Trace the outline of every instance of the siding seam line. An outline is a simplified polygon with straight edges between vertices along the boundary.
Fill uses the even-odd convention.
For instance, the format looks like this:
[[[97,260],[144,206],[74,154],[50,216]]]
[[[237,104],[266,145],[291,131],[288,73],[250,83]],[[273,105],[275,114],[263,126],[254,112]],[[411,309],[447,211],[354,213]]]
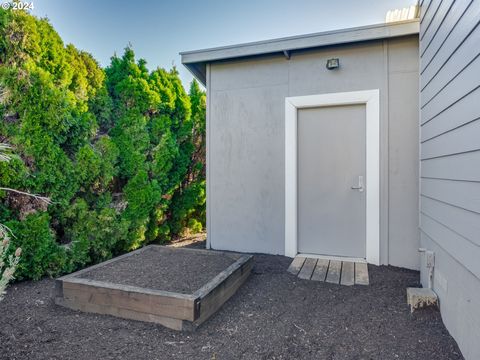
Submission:
[[[446,134],[450,132],[454,131],[468,125],[478,120],[480,120],[480,117],[478,117],[457,126],[447,130],[443,132],[424,140],[421,140],[420,143],[423,144],[431,140]],[[421,127],[423,126],[422,124]]]
[[[450,206],[455,208],[460,209],[467,212],[472,213],[476,215],[480,215],[480,213],[477,212],[457,205],[453,204],[450,203],[427,195],[421,194],[419,195],[421,196],[437,202]]]
[[[444,251],[446,255],[452,259],[457,263],[464,269],[473,276],[477,279],[480,279],[480,277],[475,274],[459,260],[454,256],[451,253],[451,252],[446,249],[440,244],[431,236],[427,233],[424,229],[420,228],[420,231],[433,242],[440,248]]]
[[[449,55],[447,58],[436,72],[432,75],[430,79],[421,90],[422,91],[424,90],[445,66],[453,56],[461,47],[464,43],[477,28],[479,26],[480,22],[479,20],[476,24],[457,46]],[[465,66],[462,70],[466,68],[471,62]],[[474,57],[477,58],[478,54]],[[423,75],[423,71],[422,74],[420,75]]]
[[[420,24],[422,24],[426,15],[427,15],[430,8],[433,2],[434,1],[430,1],[428,4],[426,9],[424,13],[423,13],[421,17]]]
[[[475,180],[457,179],[447,178],[439,177],[425,176],[421,176],[420,179],[427,179],[434,180],[459,182],[476,183],[480,183],[480,180]],[[439,201],[441,200],[435,199]],[[468,210],[467,208],[466,210]]]
[[[425,52],[428,48],[435,38],[439,30],[443,24],[445,20],[448,16],[452,7],[453,7],[454,1],[452,1],[448,9],[443,17],[441,21],[438,25],[437,28],[432,37],[425,48],[424,49],[421,54],[421,58],[423,56]]]
[[[430,28],[431,25],[434,21],[438,12],[441,7],[443,3],[443,0],[440,0],[440,2],[436,10],[427,26],[425,30],[420,37],[420,41],[423,40],[424,37]]]
[[[435,115],[421,124],[421,126],[422,126],[428,123],[447,110],[452,107],[457,103],[468,96],[475,91],[480,88],[480,85],[477,86],[469,91],[458,99],[443,109]]]
[[[441,92],[467,68],[480,56],[480,52],[472,58],[472,59],[442,87],[423,105],[421,106],[421,110],[422,109],[426,106]],[[437,72],[425,86],[421,91],[423,92],[426,88],[433,80],[438,74],[441,70],[440,68],[438,73]],[[480,21],[477,25],[477,28],[480,23]],[[446,64],[448,61],[444,63]],[[442,67],[443,69],[443,64]]]
[[[476,149],[468,150],[459,152],[446,154],[442,155],[434,156],[425,158],[421,158],[420,161],[424,161],[436,159],[443,158],[465,154],[472,153],[480,151],[480,147]]]
[[[446,203],[447,203],[458,208],[471,212],[471,213],[480,214],[479,212],[474,210],[465,208],[466,207],[461,206],[445,201],[440,200],[437,198],[426,195],[422,193],[420,193],[421,196],[428,197],[434,200],[440,201]]]
[[[427,214],[422,210],[419,212],[425,216],[429,218],[434,221],[434,222],[447,229],[464,239],[473,245],[479,248],[480,248],[480,244],[478,244],[467,238],[463,235],[459,233],[455,230],[444,224],[442,222]]]
[[[420,72],[420,75],[424,75],[423,74],[434,59],[438,53],[442,48],[445,42],[447,41],[451,34],[454,30],[459,22],[463,17],[473,3],[473,0],[471,0],[458,19],[452,27],[445,38],[441,43],[438,48],[432,56],[430,60]],[[422,54],[422,58],[423,56],[425,54]]]

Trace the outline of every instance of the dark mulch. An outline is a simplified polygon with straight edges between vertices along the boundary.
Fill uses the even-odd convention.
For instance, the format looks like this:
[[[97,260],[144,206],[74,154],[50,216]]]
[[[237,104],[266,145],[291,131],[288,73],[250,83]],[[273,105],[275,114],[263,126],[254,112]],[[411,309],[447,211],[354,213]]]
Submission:
[[[190,294],[199,289],[229,266],[235,262],[235,258],[221,253],[212,252],[209,254],[194,252],[188,250],[150,247],[143,251],[81,274],[80,277],[94,280],[168,291]]]
[[[54,281],[25,282],[11,286],[4,301],[0,303],[0,357],[6,359],[240,359],[462,359],[457,345],[445,329],[438,311],[434,309],[421,310],[411,315],[406,304],[406,287],[418,285],[419,273],[390,267],[369,266],[371,285],[350,287],[302,280],[286,272],[290,259],[279,256],[256,255],[254,273],[232,299],[215,315],[194,333],[181,333],[153,324],[124,320],[108,316],[82,313],[55,306],[49,297]]]

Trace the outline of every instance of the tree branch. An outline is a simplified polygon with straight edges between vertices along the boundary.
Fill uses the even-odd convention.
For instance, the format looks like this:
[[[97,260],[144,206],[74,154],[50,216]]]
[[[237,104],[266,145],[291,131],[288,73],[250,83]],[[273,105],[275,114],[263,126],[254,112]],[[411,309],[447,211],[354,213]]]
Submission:
[[[17,193],[23,195],[29,196],[41,201],[45,202],[47,204],[52,204],[52,202],[50,199],[50,198],[34,194],[32,194],[14,189],[2,187],[0,187],[0,190],[12,192]]]

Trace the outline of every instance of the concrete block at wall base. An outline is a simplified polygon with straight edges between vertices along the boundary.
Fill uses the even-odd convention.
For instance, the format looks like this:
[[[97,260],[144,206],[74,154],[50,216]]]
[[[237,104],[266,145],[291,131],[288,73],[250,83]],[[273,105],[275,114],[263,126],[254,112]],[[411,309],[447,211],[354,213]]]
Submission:
[[[407,302],[410,307],[411,312],[412,312],[418,309],[430,306],[438,306],[438,298],[436,294],[432,289],[426,288],[407,288]]]

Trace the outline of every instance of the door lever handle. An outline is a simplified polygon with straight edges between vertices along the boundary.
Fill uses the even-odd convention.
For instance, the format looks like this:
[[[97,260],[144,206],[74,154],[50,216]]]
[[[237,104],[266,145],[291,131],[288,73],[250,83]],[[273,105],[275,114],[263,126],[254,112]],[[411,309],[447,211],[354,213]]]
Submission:
[[[351,186],[351,189],[354,190],[359,190],[357,191],[362,192],[364,191],[363,182],[363,176],[358,176],[358,185],[354,186]]]

